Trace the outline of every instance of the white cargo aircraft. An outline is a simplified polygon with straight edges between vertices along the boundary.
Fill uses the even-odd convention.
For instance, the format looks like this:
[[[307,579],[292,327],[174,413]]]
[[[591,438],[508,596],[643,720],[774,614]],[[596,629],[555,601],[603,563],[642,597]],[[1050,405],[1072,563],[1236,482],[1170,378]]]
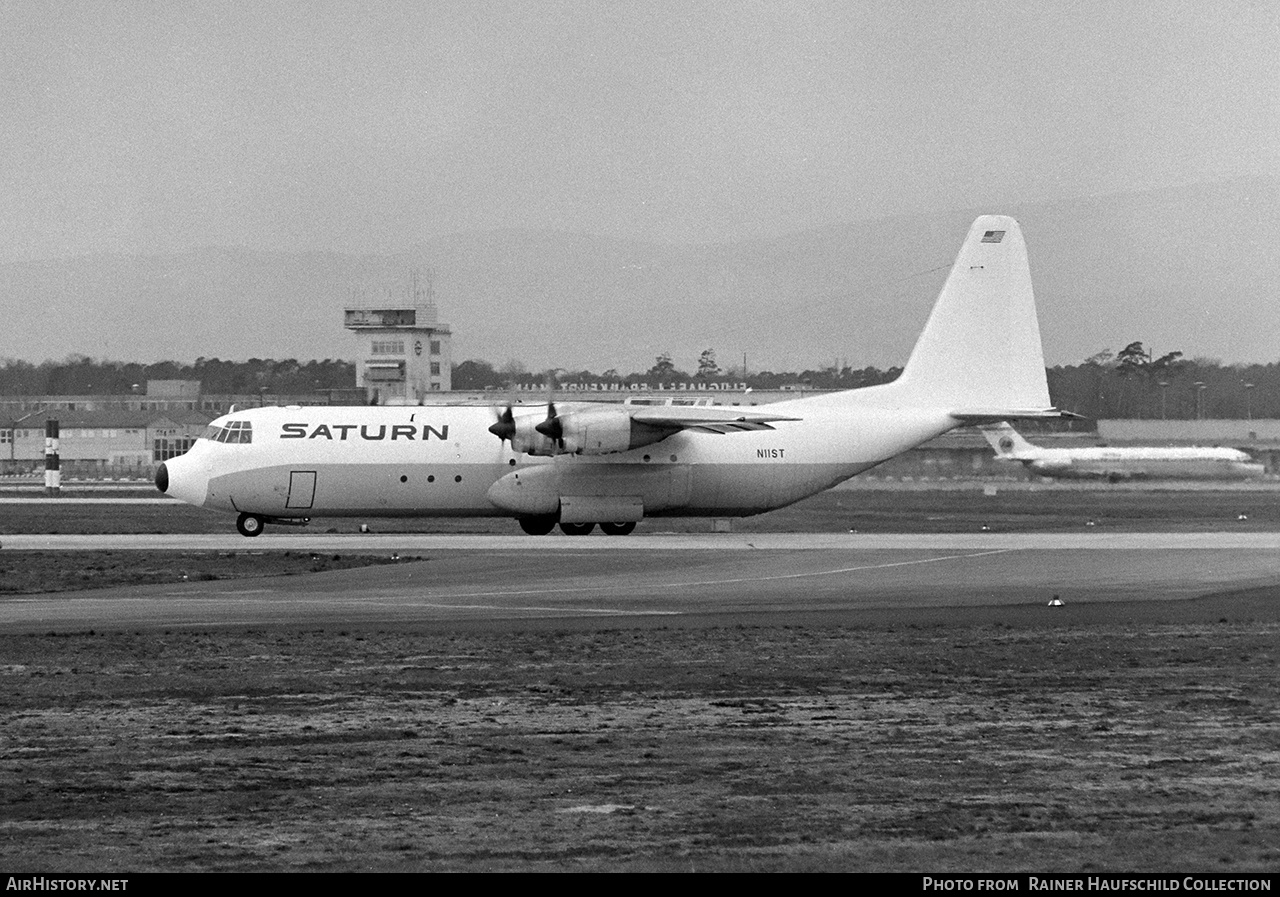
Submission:
[[[983,434],[996,452],[998,460],[1021,463],[1030,471],[1043,477],[1078,479],[1103,479],[1113,482],[1135,479],[1242,479],[1261,476],[1265,470],[1263,465],[1241,450],[1213,447],[1119,447],[1041,448],[1027,441],[1008,423],[982,426]]]
[[[625,535],[645,516],[747,516],[775,509],[816,494],[960,425],[1059,416],[1050,403],[1025,244],[1016,220],[986,215],[975,220],[900,378],[888,384],[748,408],[698,405],[550,402],[530,407],[449,406],[264,407],[236,411],[216,419],[186,454],[162,464],[155,478],[160,491],[197,506],[237,513],[239,532],[254,537],[268,523],[299,524],[320,516],[510,516],[529,534],[547,534],[558,524],[566,534],[587,534],[597,523],[606,534]]]

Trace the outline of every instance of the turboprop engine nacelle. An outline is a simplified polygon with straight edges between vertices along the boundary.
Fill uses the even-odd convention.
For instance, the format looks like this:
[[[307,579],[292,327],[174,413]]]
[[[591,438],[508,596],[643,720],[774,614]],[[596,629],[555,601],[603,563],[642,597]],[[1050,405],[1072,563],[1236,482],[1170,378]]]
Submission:
[[[620,407],[614,408],[597,406],[568,411],[562,414],[551,413],[546,419],[532,426],[532,432],[527,432],[525,421],[517,421],[513,448],[531,454],[572,454],[599,455],[623,452],[659,441],[669,435],[672,431],[635,422],[628,411]]]
[[[523,453],[540,456],[550,456],[563,453],[555,440],[538,432],[536,428],[542,421],[541,417],[526,416],[514,419],[510,439],[513,450]]]
[[[592,455],[606,454],[620,452],[645,444],[649,441],[633,442],[633,425],[630,414],[622,408],[591,408],[580,411],[571,411],[558,418],[561,436],[561,444],[565,452]]]

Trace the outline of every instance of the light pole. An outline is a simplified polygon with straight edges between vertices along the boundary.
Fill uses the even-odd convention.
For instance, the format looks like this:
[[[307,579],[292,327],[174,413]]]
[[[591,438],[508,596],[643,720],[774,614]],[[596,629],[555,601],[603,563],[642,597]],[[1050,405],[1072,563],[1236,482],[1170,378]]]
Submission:
[[[1206,384],[1201,381],[1195,381],[1193,384],[1196,390],[1196,416],[1197,420],[1203,420],[1203,404],[1202,397]]]

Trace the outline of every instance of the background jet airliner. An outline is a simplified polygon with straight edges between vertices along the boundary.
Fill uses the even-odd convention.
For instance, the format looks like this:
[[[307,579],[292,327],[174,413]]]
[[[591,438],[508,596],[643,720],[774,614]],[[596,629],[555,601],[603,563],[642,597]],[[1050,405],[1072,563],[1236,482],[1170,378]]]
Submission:
[[[1104,479],[1114,482],[1132,479],[1243,479],[1262,475],[1265,467],[1243,451],[1228,448],[1182,447],[1113,447],[1041,448],[1027,441],[1008,422],[982,427],[983,433],[1002,461],[1020,462],[1032,472],[1045,477],[1081,479]]]
[[[161,491],[192,504],[238,514],[237,528],[246,536],[258,535],[266,523],[303,523],[318,516],[510,516],[530,534],[545,534],[558,524],[567,534],[586,534],[598,524],[606,534],[627,534],[643,516],[745,516],[775,509],[813,495],[962,424],[1059,416],[1050,405],[1025,243],[1016,220],[985,215],[974,222],[900,378],[889,384],[744,409],[551,402],[531,407],[430,406],[274,407],[247,409],[219,417],[187,453],[160,466],[155,480]]]

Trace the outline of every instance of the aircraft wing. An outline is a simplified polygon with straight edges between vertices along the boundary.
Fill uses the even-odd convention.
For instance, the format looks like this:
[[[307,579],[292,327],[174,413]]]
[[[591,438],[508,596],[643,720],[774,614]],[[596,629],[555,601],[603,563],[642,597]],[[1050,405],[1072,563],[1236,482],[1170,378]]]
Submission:
[[[799,418],[758,411],[747,411],[739,409],[695,406],[669,406],[663,405],[629,409],[632,419],[636,422],[662,429],[692,429],[723,434],[735,432],[770,429],[772,422],[801,420]]]
[[[497,413],[495,422],[487,429],[501,440],[510,440],[513,450],[537,455],[578,454],[601,455],[625,451],[660,441],[686,429],[721,434],[774,428],[770,424],[782,420],[795,421],[800,419],[766,411],[706,406],[645,405],[581,402],[554,404],[546,404],[546,417],[538,421],[535,413],[515,416],[511,405]]]

